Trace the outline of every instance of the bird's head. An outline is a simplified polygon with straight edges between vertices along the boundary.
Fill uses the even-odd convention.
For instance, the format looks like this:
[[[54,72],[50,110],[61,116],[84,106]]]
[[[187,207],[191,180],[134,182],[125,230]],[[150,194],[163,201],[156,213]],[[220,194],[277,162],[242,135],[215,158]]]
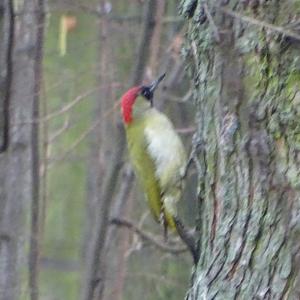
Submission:
[[[154,93],[156,89],[159,84],[163,79],[165,77],[165,73],[159,77],[159,78],[155,80],[149,85],[145,86],[146,85],[136,86],[131,88],[126,92],[125,92],[121,98],[121,106],[123,118],[125,124],[129,124],[132,120],[133,118],[132,114],[133,112],[133,108],[136,102],[136,100],[139,96],[149,103],[149,106],[152,107],[153,105],[153,99]]]

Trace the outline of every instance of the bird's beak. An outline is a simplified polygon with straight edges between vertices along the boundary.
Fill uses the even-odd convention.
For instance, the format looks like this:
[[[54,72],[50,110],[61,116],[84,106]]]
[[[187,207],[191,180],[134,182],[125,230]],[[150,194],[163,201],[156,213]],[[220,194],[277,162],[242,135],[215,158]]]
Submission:
[[[166,74],[165,73],[163,74],[157,79],[152,82],[149,86],[150,92],[153,93],[154,93],[155,90],[159,84],[164,78]]]

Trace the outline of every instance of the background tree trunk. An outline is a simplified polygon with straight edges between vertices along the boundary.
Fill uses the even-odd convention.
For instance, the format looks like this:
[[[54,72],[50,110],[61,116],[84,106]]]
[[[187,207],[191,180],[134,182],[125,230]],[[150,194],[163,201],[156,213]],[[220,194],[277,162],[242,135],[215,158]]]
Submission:
[[[33,176],[38,173],[38,161],[33,162],[33,155],[37,154],[38,148],[37,136],[32,136],[37,132],[32,121],[39,114],[36,106],[38,102],[37,91],[39,77],[38,66],[41,62],[40,48],[37,42],[43,42],[39,39],[40,29],[42,18],[41,1],[27,0],[15,6],[9,1],[2,1],[2,31],[0,60],[1,70],[5,70],[1,75],[1,95],[0,110],[5,124],[1,123],[2,152],[0,154],[0,287],[0,298],[8,300],[18,298],[21,292],[20,272],[26,265],[25,247],[28,247],[29,222],[27,217],[32,198],[38,199],[38,182],[33,181]],[[37,288],[36,283],[36,272],[31,278],[31,287]],[[36,290],[31,292],[32,299],[37,299]],[[35,261],[32,256],[31,263]]]
[[[300,226],[299,177],[299,108],[299,41],[293,21],[300,8],[296,1],[241,1],[204,1],[184,0],[182,4],[182,12],[188,20],[188,33],[185,51],[189,64],[189,73],[194,83],[194,99],[197,110],[196,118],[197,131],[194,137],[194,161],[198,171],[199,206],[197,223],[199,236],[199,258],[186,299],[299,299],[299,271],[300,245],[299,232]]]

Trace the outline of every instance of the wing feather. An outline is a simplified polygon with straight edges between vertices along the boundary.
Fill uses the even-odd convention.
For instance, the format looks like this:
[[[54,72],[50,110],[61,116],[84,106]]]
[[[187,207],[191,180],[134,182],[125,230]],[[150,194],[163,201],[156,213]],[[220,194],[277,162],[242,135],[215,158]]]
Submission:
[[[157,221],[161,221],[161,215],[163,214],[165,223],[171,228],[175,228],[175,224],[173,216],[176,216],[176,203],[181,196],[182,184],[182,174],[183,176],[186,160],[185,151],[182,143],[169,120],[157,110],[152,109],[146,117],[138,120],[126,128],[129,151],[134,168],[139,181],[146,195],[147,201],[151,211]]]
[[[164,213],[169,224],[175,225],[172,216],[177,216],[177,201],[181,198],[183,183],[183,179],[186,163],[186,156],[184,147],[172,124],[166,116],[155,110],[153,110],[151,116],[151,122],[147,122],[144,132],[147,143],[147,150],[155,166],[155,175],[158,180],[161,191],[161,201],[164,208]]]
[[[161,192],[159,184],[157,179],[155,175],[155,166],[153,161],[151,157],[147,151],[147,144],[144,133],[144,124],[141,122],[140,124],[136,123],[127,128],[127,138],[129,151],[132,163],[135,170],[136,175],[137,179],[141,185],[145,193],[148,205],[153,215],[158,222],[161,214],[162,207],[161,196]]]

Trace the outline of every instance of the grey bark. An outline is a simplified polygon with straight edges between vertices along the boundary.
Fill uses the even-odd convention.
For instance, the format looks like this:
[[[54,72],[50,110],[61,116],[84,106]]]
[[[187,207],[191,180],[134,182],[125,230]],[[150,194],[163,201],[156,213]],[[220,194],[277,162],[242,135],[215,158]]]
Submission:
[[[188,33],[185,52],[189,66],[189,73],[194,82],[194,101],[197,111],[196,115],[197,131],[193,139],[194,153],[194,161],[198,171],[198,218],[197,223],[199,238],[198,242],[200,259],[193,275],[186,299],[299,299],[299,266],[300,242],[299,238],[300,220],[299,184],[300,180],[298,169],[299,161],[299,144],[297,138],[299,134],[299,90],[297,82],[300,71],[298,62],[299,56],[299,41],[279,32],[274,26],[265,26],[265,23],[280,26],[287,23],[291,30],[293,16],[300,12],[296,2],[269,1],[264,3],[260,1],[198,1],[184,0],[182,4],[182,12],[187,17]],[[247,22],[236,14],[249,16]],[[264,26],[256,20],[263,20]]]
[[[8,14],[6,27],[10,34],[5,33],[7,38],[1,46],[1,70],[5,69],[4,76],[4,84],[1,77],[1,87],[5,87],[5,101],[0,100],[1,114],[5,116],[6,125],[0,127],[3,133],[3,127],[7,138],[0,154],[0,298],[8,300],[17,299],[22,291],[20,289],[20,273],[26,264],[26,257],[25,250],[27,246],[29,230],[28,215],[32,197],[33,177],[34,172],[32,162],[33,147],[38,147],[32,140],[33,131],[31,122],[34,115],[35,108],[36,68],[38,63],[36,59],[37,55],[38,27],[38,19],[35,12],[38,11],[37,1],[27,0],[15,6],[12,1],[3,1],[4,14]],[[8,59],[2,59],[4,54]]]
[[[40,166],[39,143],[39,133],[40,135],[39,126],[40,126],[38,122],[33,122],[31,136],[31,145],[32,165],[31,169],[32,183],[31,215],[30,236],[29,263],[28,261],[29,275],[29,287],[31,300],[39,300],[39,280],[40,236],[41,219],[40,190]],[[37,28],[36,35],[35,53],[34,80],[34,90],[32,112],[32,119],[35,120],[39,119],[40,113],[39,114],[40,108],[40,95],[43,75],[42,74],[43,43],[44,41],[44,10],[45,4],[44,0],[38,0],[36,3],[36,11],[35,15]]]

